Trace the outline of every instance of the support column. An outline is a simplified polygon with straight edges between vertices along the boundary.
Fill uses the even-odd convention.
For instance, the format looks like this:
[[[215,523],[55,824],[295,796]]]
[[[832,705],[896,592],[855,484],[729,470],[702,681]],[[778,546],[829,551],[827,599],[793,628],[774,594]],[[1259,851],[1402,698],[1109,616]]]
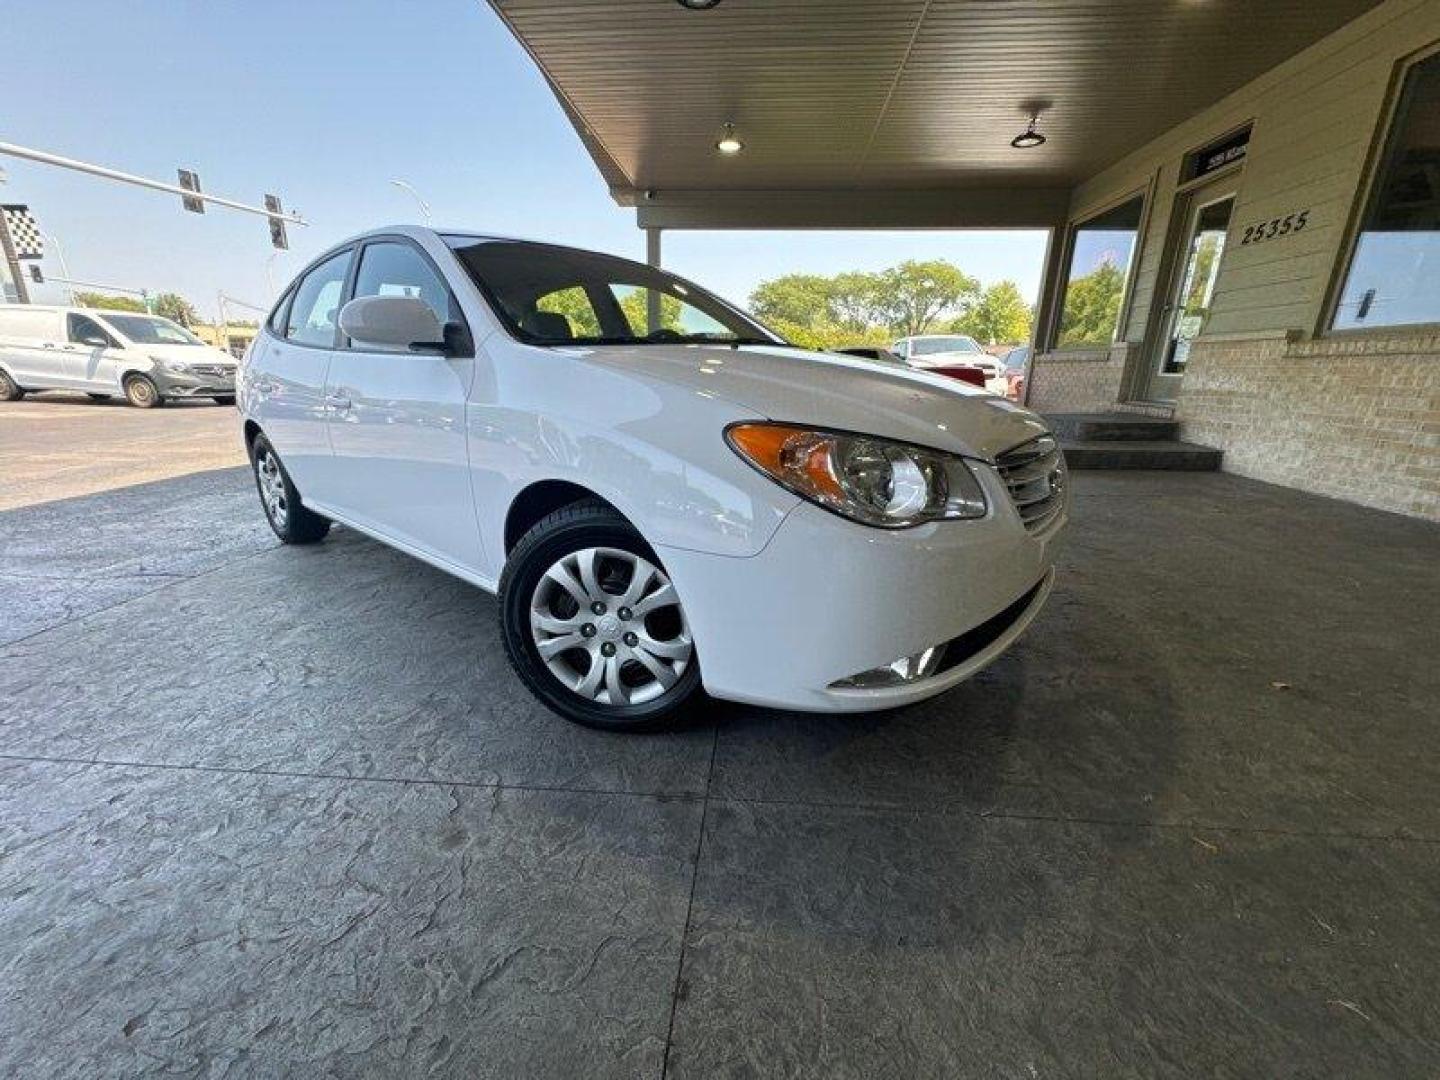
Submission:
[[[646,236],[646,263],[653,268],[661,270],[661,228],[648,226],[645,230]],[[646,310],[647,326],[647,333],[652,333],[660,328],[662,323],[661,295],[657,290],[647,290],[647,306]]]
[[[1058,330],[1064,299],[1063,295],[1065,271],[1066,228],[1062,225],[1050,229],[1044,258],[1042,278],[1032,330],[1031,355],[1022,404],[1029,404],[1034,381],[1033,376],[1040,354],[1049,348]]]

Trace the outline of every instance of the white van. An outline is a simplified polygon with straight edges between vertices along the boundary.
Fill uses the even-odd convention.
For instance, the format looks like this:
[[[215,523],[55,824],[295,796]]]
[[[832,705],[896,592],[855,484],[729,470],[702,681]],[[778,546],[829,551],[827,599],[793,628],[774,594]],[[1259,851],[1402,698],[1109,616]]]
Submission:
[[[229,354],[208,345],[173,321],[147,314],[70,307],[0,304],[0,401],[15,401],[31,390],[72,390],[84,392],[97,399],[123,395],[136,407],[149,408],[177,398],[209,397],[222,404],[234,404],[235,361]]]

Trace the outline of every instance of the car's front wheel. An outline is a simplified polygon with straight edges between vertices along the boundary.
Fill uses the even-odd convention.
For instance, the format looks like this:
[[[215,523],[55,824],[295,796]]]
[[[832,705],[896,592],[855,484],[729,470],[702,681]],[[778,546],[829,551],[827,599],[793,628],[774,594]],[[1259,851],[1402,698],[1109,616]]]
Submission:
[[[598,500],[585,500],[557,510],[537,523],[515,546],[500,582],[500,622],[506,653],[523,682],[550,708],[574,722],[601,729],[632,731],[653,729],[674,721],[700,689],[700,671],[686,616],[674,586],[656,556],[632,526],[610,506]]]
[[[153,381],[144,375],[133,375],[126,379],[123,386],[126,398],[132,406],[139,408],[153,408],[163,404],[163,399]]]
[[[331,526],[331,521],[306,508],[268,439],[263,435],[257,435],[250,446],[250,456],[257,487],[267,520],[277,537],[285,544],[308,544],[317,542],[326,536]]]

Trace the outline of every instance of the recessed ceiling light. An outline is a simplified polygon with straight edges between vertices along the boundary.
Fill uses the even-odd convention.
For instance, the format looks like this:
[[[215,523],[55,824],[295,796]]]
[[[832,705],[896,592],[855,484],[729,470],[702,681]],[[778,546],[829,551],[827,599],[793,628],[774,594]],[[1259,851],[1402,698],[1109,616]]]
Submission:
[[[1047,141],[1045,136],[1036,131],[1036,125],[1038,121],[1038,112],[1032,115],[1025,131],[1011,140],[1012,147],[1023,149],[1033,148],[1042,145]]]
[[[726,123],[721,137],[715,144],[715,149],[724,154],[737,154],[744,148],[744,144],[735,131],[733,123]]]

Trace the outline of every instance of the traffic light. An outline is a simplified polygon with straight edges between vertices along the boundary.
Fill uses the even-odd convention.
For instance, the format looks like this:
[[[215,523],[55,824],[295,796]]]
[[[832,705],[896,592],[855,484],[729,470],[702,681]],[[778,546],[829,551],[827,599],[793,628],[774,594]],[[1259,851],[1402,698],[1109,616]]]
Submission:
[[[279,250],[288,250],[288,241],[284,220],[276,216],[269,216],[268,221],[272,246]],[[266,194],[264,198],[265,209],[273,215],[279,215],[282,211],[281,201],[277,196]]]
[[[178,170],[179,185],[186,190],[201,193],[201,188],[198,173],[183,168]],[[204,200],[182,195],[182,206],[187,211],[204,214],[205,210]]]
[[[34,284],[44,284],[44,277],[40,266],[36,263],[29,263],[30,278]]]

